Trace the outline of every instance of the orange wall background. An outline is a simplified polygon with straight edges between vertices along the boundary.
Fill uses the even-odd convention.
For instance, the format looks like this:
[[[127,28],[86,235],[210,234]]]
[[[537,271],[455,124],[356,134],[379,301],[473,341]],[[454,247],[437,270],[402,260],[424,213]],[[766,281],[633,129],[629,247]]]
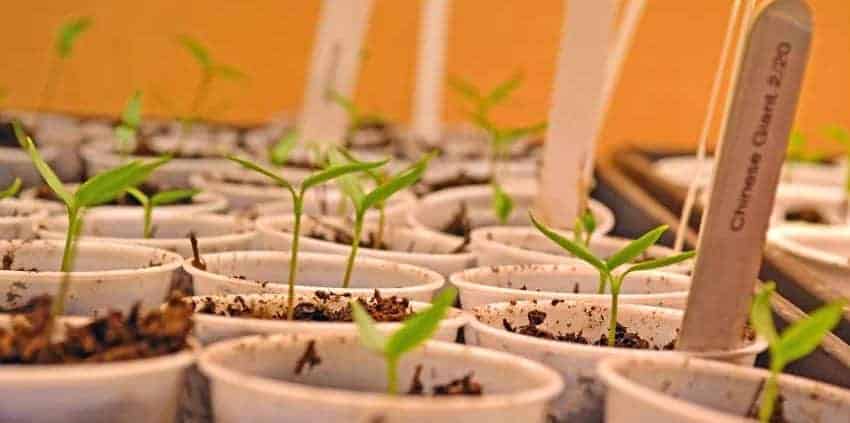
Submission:
[[[200,75],[192,59],[174,42],[178,34],[190,34],[207,44],[216,60],[237,66],[251,77],[243,82],[221,81],[212,88],[213,119],[245,123],[260,122],[279,112],[298,110],[319,7],[319,0],[74,0],[31,0],[6,3],[0,33],[0,48],[4,58],[0,71],[0,84],[8,93],[2,107],[36,108],[46,76],[55,31],[69,16],[92,16],[94,27],[80,38],[73,57],[69,60],[51,109],[87,114],[117,114],[135,88],[146,92],[145,112],[157,115],[178,114],[186,110]],[[732,0],[650,0],[602,135],[604,149],[628,143],[652,148],[677,149],[692,147],[698,135]],[[488,88],[520,69],[526,76],[525,84],[497,116],[508,123],[527,123],[546,117],[559,39],[564,0],[454,0],[450,24],[450,40],[447,64],[449,74],[462,75]],[[356,100],[364,107],[403,121],[408,120],[420,0],[376,0]],[[810,0],[816,23],[815,40],[797,125],[826,148],[834,147],[819,138],[820,127],[830,123],[850,124],[850,3],[846,0]],[[459,99],[447,91],[445,117],[451,121],[463,120]]]

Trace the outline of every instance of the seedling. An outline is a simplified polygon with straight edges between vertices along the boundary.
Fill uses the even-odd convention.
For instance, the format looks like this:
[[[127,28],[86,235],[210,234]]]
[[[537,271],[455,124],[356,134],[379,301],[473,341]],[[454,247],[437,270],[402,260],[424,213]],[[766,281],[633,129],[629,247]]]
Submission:
[[[152,238],[152,215],[154,207],[158,206],[172,204],[193,197],[201,191],[194,189],[182,189],[159,192],[149,197],[139,189],[135,188],[130,188],[126,192],[136,199],[144,208],[144,215],[143,238]]]
[[[271,163],[280,166],[284,166],[287,162],[291,153],[296,146],[299,136],[298,131],[292,130],[283,134],[278,140],[269,150],[269,159]]]
[[[382,245],[383,241],[384,230],[386,222],[386,200],[377,203],[375,207],[378,211],[379,215],[378,222],[378,228],[375,240],[375,245],[379,246]],[[376,169],[374,170],[370,170],[364,173],[374,182],[375,186],[379,186],[387,182],[388,175],[384,169]],[[347,159],[352,162],[356,162],[360,161],[349,151],[343,148],[339,148],[338,151]]]
[[[207,48],[194,38],[185,35],[178,38],[179,43],[188,51],[197,62],[201,70],[201,79],[199,83],[198,88],[190,104],[189,112],[183,119],[183,133],[187,132],[191,129],[191,125],[201,117],[203,107],[209,95],[210,88],[215,79],[218,78],[229,80],[241,80],[248,77],[235,67],[214,61]]]
[[[352,163],[330,166],[322,170],[315,172],[303,180],[297,189],[289,181],[278,175],[275,171],[241,158],[230,156],[228,158],[246,168],[270,178],[276,185],[287,190],[291,195],[293,203],[294,226],[292,232],[293,236],[288,281],[288,297],[287,318],[292,321],[294,314],[294,302],[295,294],[294,289],[297,270],[297,262],[299,243],[301,219],[303,214],[303,205],[305,195],[310,188],[317,186],[348,174],[374,169],[385,165],[387,161],[360,163]]]
[[[42,110],[48,106],[54,95],[56,85],[60,79],[66,61],[71,57],[75,43],[79,37],[91,27],[92,23],[92,19],[88,17],[80,17],[69,20],[60,27],[54,43],[55,56],[51,61],[46,81],[43,90],[39,109]]]
[[[573,230],[574,242],[581,244],[589,248],[592,236],[596,229],[597,225],[595,217],[589,209],[586,209],[582,215],[576,218]]]
[[[427,309],[406,320],[399,329],[388,336],[380,332],[376,324],[357,299],[351,301],[353,319],[357,325],[360,341],[363,346],[381,355],[386,364],[387,392],[391,395],[398,395],[398,365],[402,356],[425,342],[435,334],[439,326],[440,321],[444,318],[448,310],[452,305],[457,295],[457,289],[450,287],[442,292],[432,301],[432,305]]]
[[[760,421],[765,423],[771,421],[779,391],[778,384],[778,376],[788,364],[806,356],[815,350],[820,344],[822,340],[840,321],[844,308],[847,304],[846,300],[841,300],[830,303],[811,313],[808,317],[798,320],[786,328],[781,334],[777,333],[774,325],[770,303],[770,298],[775,290],[775,283],[771,282],[763,285],[754,298],[750,318],[750,322],[756,333],[768,341],[770,356],[770,374],[763,387],[761,395],[758,416]]]
[[[632,241],[606,259],[598,258],[582,243],[572,241],[537,221],[531,213],[529,213],[532,222],[536,228],[548,238],[577,258],[593,266],[599,273],[599,279],[598,294],[605,294],[606,284],[610,283],[611,296],[610,317],[607,342],[609,346],[614,346],[617,321],[618,301],[621,286],[626,276],[632,272],[656,269],[681,262],[696,256],[694,251],[677,254],[662,258],[646,260],[632,265],[622,272],[614,273],[617,268],[632,261],[643,254],[647,249],[654,245],[667,229],[666,225],[660,226],[648,232],[639,238]]]
[[[16,177],[10,186],[0,192],[0,200],[11,197],[15,196],[20,190],[22,185],[22,182],[20,178]]]
[[[382,125],[387,121],[384,117],[374,112],[363,112],[352,100],[333,90],[328,92],[329,98],[343,108],[348,116],[349,120],[348,135],[350,136],[359,129],[364,127]]]
[[[142,94],[140,91],[136,91],[128,101],[121,115],[121,121],[115,129],[115,135],[118,141],[118,149],[121,154],[125,155],[132,151],[138,140],[137,136],[139,126],[141,122]]]
[[[59,292],[52,306],[51,315],[57,316],[62,314],[70,282],[70,273],[73,269],[76,243],[82,224],[82,217],[87,209],[113,200],[128,189],[141,183],[158,167],[169,161],[172,157],[168,156],[146,163],[135,161],[104,171],[87,180],[73,192],[66,188],[43,158],[30,137],[26,135],[18,122],[13,122],[14,130],[21,147],[29,154],[34,165],[46,183],[59,199],[65,204],[68,218],[67,230],[60,271],[64,273]]]
[[[503,189],[497,181],[493,180],[491,184],[493,192],[491,203],[491,206],[498,219],[501,224],[506,224],[514,208],[514,203],[511,197]]]
[[[341,189],[350,199],[355,209],[354,232],[350,251],[343,280],[342,288],[348,288],[362,233],[365,214],[369,209],[387,201],[394,194],[414,184],[420,179],[433,155],[429,153],[405,170],[392,177],[388,178],[385,182],[368,193],[364,191],[356,179],[348,177],[340,178],[339,182]]]

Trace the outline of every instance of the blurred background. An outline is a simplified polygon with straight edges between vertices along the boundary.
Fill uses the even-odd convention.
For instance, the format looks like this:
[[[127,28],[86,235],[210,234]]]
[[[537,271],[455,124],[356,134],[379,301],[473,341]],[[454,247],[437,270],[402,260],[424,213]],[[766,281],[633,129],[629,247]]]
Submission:
[[[134,89],[144,90],[146,115],[171,116],[185,113],[201,75],[194,61],[176,41],[177,35],[188,34],[205,43],[217,61],[234,65],[250,77],[243,81],[218,81],[212,89],[210,119],[246,124],[260,123],[281,112],[298,112],[320,4],[318,0],[144,0],[30,0],[5,2],[0,47],[5,54],[0,71],[0,85],[5,93],[0,108],[36,108],[47,75],[55,33],[61,23],[74,16],[92,16],[94,26],[78,40],[49,109],[87,115],[118,115]],[[694,148],[704,114],[710,86],[732,0],[649,0],[601,139],[603,153],[627,143],[666,151]],[[499,109],[497,116],[509,123],[523,123],[546,118],[563,14],[563,0],[454,0],[450,21],[447,72],[489,87],[522,70],[526,80],[507,106]],[[394,120],[408,121],[421,0],[376,0],[355,101]],[[810,0],[816,23],[814,46],[796,126],[809,135],[813,145],[838,152],[838,147],[820,137],[820,129],[827,124],[850,124],[850,0]],[[460,98],[446,90],[445,118],[449,121],[463,120]]]

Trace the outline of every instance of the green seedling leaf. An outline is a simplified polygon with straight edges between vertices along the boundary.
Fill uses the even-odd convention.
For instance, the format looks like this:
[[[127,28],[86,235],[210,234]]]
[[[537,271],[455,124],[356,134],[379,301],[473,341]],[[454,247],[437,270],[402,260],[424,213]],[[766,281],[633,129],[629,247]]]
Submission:
[[[489,107],[500,103],[509,97],[522,83],[524,78],[521,72],[516,72],[512,77],[496,86],[487,96],[485,102]]]
[[[11,197],[15,195],[20,191],[22,184],[21,178],[16,177],[15,178],[10,186],[4,190],[0,191],[0,199],[3,199]]]
[[[160,192],[152,196],[150,200],[152,205],[156,206],[172,204],[181,201],[185,199],[189,199],[201,192],[197,189],[179,189],[177,190],[173,190]]]
[[[271,162],[276,165],[281,166],[285,165],[288,160],[291,153],[296,146],[299,138],[298,132],[294,130],[288,131],[281,136],[269,152]]]
[[[359,111],[357,107],[352,100],[347,98],[338,92],[334,90],[330,90],[327,95],[329,99],[339,105],[345,110],[352,122],[357,120],[357,116],[359,115]]]
[[[508,129],[503,132],[496,141],[499,145],[505,146],[509,145],[521,139],[542,133],[547,127],[547,122],[540,122],[535,124],[523,127],[513,128]]]
[[[627,274],[638,271],[646,271],[665,267],[685,261],[692,258],[696,255],[696,251],[690,251],[671,256],[640,262],[630,267],[620,276],[620,280],[624,279]]]
[[[136,91],[127,103],[123,111],[121,120],[123,124],[131,128],[138,128],[141,122],[142,96],[142,91]]]
[[[513,210],[514,206],[512,198],[502,189],[501,185],[497,183],[492,183],[493,188],[492,207],[501,224],[506,224]]]
[[[87,30],[92,26],[92,19],[89,17],[79,17],[71,20],[62,25],[58,31],[55,46],[56,51],[58,56],[63,59],[70,57],[76,40]]]
[[[750,323],[756,333],[765,338],[768,342],[772,350],[779,338],[774,324],[770,302],[770,297],[775,290],[775,282],[769,282],[764,284],[754,297],[750,315]]]
[[[807,317],[795,322],[784,331],[780,336],[775,350],[783,366],[808,355],[818,347],[823,339],[839,322],[843,313],[843,308],[847,305],[846,301],[837,301],[828,304],[818,309]]]
[[[319,185],[328,181],[347,174],[366,171],[366,170],[378,168],[387,164],[389,160],[386,159],[381,161],[373,162],[350,163],[338,165],[333,165],[328,167],[323,170],[313,174],[306,178],[302,183],[302,191],[311,187]]]
[[[830,138],[842,144],[846,148],[850,148],[850,131],[843,127],[836,124],[834,124],[829,126],[824,129],[825,134]]]
[[[423,311],[416,314],[404,322],[401,328],[393,333],[388,339],[384,348],[387,356],[392,357],[398,357],[420,345],[433,336],[445,315],[456,299],[457,291],[455,288],[448,288],[439,294],[432,302],[432,306]]]
[[[216,75],[229,80],[243,80],[248,78],[248,76],[240,70],[234,67],[229,65],[219,64],[215,64],[212,68],[212,72]]]
[[[378,185],[379,185],[385,182],[387,175],[377,170],[373,169],[369,169],[364,172]],[[362,163],[363,161],[355,157],[349,150],[342,147],[339,147],[335,150],[342,154],[348,161],[358,163]]]
[[[126,190],[127,194],[131,195],[135,199],[144,207],[146,207],[150,204],[148,196],[141,191],[134,187]]]
[[[263,174],[273,180],[276,184],[293,192],[295,191],[292,185],[286,180],[280,176],[274,171],[254,163],[248,160],[230,155],[228,159],[250,170]]]
[[[374,206],[386,200],[397,192],[413,185],[420,179],[433,155],[429,153],[408,168],[367,194],[363,199],[360,205],[360,212],[362,213]]]
[[[182,35],[178,37],[178,41],[195,59],[203,68],[211,68],[213,63],[207,49],[197,40],[187,35]]]
[[[604,273],[608,273],[609,271],[607,264],[595,256],[584,245],[572,241],[554,231],[536,220],[533,214],[529,211],[529,216],[533,225],[548,238],[574,256],[584,261]]]
[[[353,299],[351,303],[353,319],[357,326],[361,344],[368,349],[383,354],[387,344],[387,337],[378,330],[376,324],[360,303],[359,299]]]
[[[586,210],[578,219],[586,234],[588,234],[588,237],[594,233],[597,227],[597,223],[594,215],[590,210]]]
[[[469,101],[476,104],[482,101],[483,97],[480,91],[477,87],[461,78],[452,76],[448,81],[450,87]]]
[[[15,135],[23,150],[28,153],[34,165],[41,175],[45,182],[51,189],[67,206],[71,206],[73,202],[73,197],[70,191],[66,189],[61,181],[47,163],[46,163],[30,137],[26,135],[19,121],[14,121],[13,124]]]
[[[637,239],[632,241],[620,250],[616,252],[606,260],[606,265],[608,269],[612,270],[620,266],[633,260],[657,242],[658,240],[668,228],[666,225],[661,225]]]
[[[74,196],[74,204],[78,207],[93,207],[111,201],[126,191],[129,187],[133,187],[144,181],[156,168],[169,161],[170,157],[145,164],[138,161],[133,161],[122,166],[110,169],[94,176],[82,184],[77,190]]]

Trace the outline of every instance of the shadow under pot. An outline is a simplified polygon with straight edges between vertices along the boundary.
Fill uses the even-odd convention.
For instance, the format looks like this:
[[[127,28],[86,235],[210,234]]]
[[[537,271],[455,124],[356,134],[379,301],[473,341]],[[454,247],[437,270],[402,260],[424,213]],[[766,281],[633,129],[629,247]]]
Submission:
[[[673,357],[683,353],[674,350],[683,317],[683,311],[639,305],[622,304],[618,307],[615,346],[610,348],[607,343],[610,319],[609,306],[578,301],[541,300],[498,303],[483,306],[470,310],[473,315],[466,329],[466,341],[470,344],[516,354],[547,365],[560,372],[566,385],[564,391],[553,404],[552,415],[559,421],[603,422],[605,390],[595,370],[598,362],[607,357]],[[741,339],[741,347],[728,351],[688,354],[692,356],[731,362],[751,367],[758,353],[766,349],[767,343],[760,339]]]
[[[299,335],[243,338],[222,342],[209,347],[199,359],[199,369],[210,379],[214,412],[217,422],[315,422],[320,421],[405,423],[485,421],[495,423],[521,422],[544,423],[546,403],[561,390],[562,384],[557,373],[535,362],[498,352],[436,341],[431,341],[403,356],[399,363],[399,390],[406,393],[409,385],[422,394],[386,395],[385,364],[379,356],[361,346],[357,336],[314,337]],[[480,387],[478,395],[434,395],[457,383]]]

